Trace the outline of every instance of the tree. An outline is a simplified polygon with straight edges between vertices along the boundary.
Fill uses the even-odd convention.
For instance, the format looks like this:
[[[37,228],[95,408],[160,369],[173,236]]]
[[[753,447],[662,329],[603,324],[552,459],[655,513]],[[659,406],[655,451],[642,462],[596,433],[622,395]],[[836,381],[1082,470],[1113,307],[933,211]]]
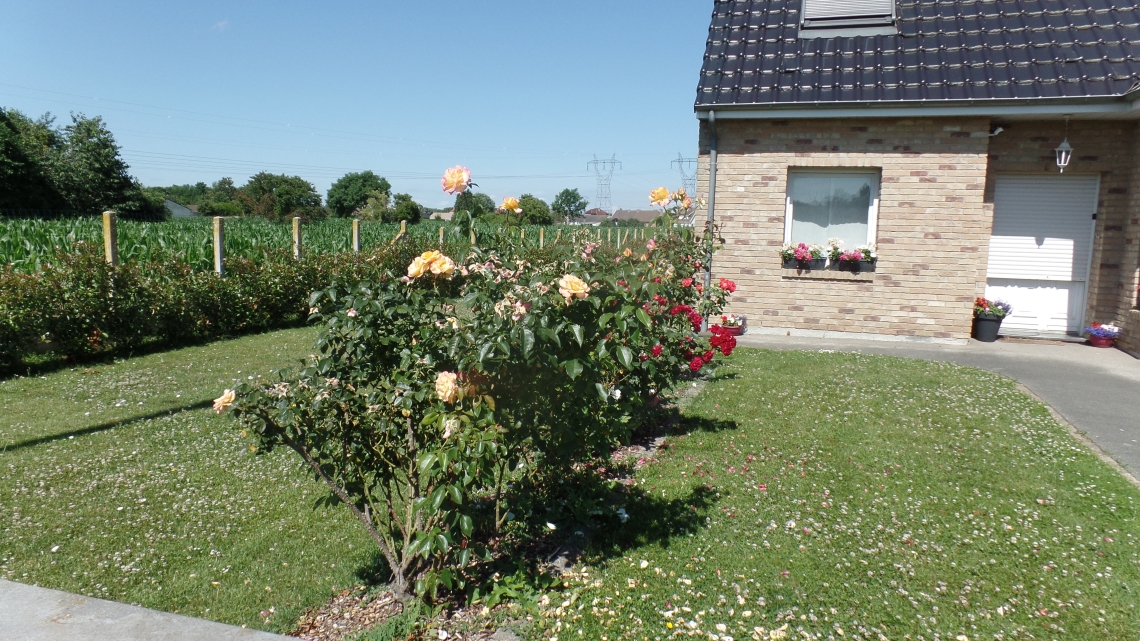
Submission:
[[[0,208],[29,209],[68,209],[68,204],[65,198],[55,189],[45,171],[47,153],[55,143],[57,137],[51,126],[51,117],[46,115],[38,121],[33,121],[17,111],[0,109]]]
[[[457,213],[463,211],[468,212],[472,218],[493,214],[496,210],[496,206],[493,200],[487,195],[482,193],[477,193],[469,190],[456,196],[454,211]]]
[[[210,189],[210,198],[216,202],[233,202],[237,194],[237,189],[232,178],[225,177],[213,183]]]
[[[137,189],[137,185],[128,172],[128,166],[119,155],[119,149],[112,135],[100,117],[88,118],[81,114],[72,114],[72,123],[62,130],[62,143],[49,154],[48,170],[57,188],[74,209],[86,212],[97,212],[107,209],[111,209],[129,199],[128,194]]]
[[[365,204],[359,211],[358,216],[363,220],[380,222],[385,220],[390,209],[391,197],[387,191],[376,190],[370,194]]]
[[[306,220],[320,219],[325,217],[326,211],[321,204],[321,198],[312,184],[297,176],[280,175],[261,172],[250,178],[246,185],[239,189],[236,199],[246,215],[258,216],[280,222],[284,222],[294,217],[300,217]]]
[[[408,221],[408,223],[415,224],[421,222],[423,215],[423,207],[414,201],[411,195],[407,194],[397,194],[394,198],[395,205],[392,211],[392,218],[390,222]]]
[[[377,191],[391,193],[391,185],[385,178],[378,176],[370,170],[357,173],[348,173],[333,184],[328,192],[327,205],[333,216],[344,217],[349,216],[356,210],[365,206],[372,195]]]
[[[548,225],[554,222],[550,207],[542,200],[530,194],[523,194],[519,199],[520,207],[523,211],[519,216],[520,222],[528,224]]]
[[[557,194],[551,206],[553,213],[561,219],[566,221],[583,216],[589,202],[579,193],[578,189],[565,189]]]

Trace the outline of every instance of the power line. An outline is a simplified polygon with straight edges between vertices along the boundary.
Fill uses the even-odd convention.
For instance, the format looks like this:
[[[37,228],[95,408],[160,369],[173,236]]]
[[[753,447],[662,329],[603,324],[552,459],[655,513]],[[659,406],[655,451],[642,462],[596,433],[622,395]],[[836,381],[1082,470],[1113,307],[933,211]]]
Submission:
[[[682,154],[678,153],[677,159],[671,161],[671,166],[677,168],[680,172],[682,178],[681,183],[683,188],[690,197],[695,197],[696,193],[697,172],[698,162],[696,158],[684,158]]]

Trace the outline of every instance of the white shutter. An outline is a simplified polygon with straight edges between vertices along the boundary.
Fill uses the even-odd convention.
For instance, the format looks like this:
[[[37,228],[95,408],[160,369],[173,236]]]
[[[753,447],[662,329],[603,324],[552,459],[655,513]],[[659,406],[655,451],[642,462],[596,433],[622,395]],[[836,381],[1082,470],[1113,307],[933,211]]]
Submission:
[[[1094,223],[1092,217],[1096,209],[1099,185],[1097,177],[1052,176],[998,176],[995,186],[993,231],[991,237],[988,278],[1057,281],[1087,281]]]
[[[808,20],[854,18],[873,16],[877,17],[893,15],[894,0],[804,0],[804,8],[803,19]]]

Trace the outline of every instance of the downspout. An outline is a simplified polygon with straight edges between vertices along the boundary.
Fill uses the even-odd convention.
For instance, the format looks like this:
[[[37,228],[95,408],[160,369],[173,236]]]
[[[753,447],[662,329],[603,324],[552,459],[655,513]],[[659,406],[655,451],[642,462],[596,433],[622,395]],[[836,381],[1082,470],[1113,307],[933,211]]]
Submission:
[[[715,218],[714,210],[715,204],[717,169],[718,140],[716,122],[716,111],[711,109],[707,117],[710,129],[710,167],[706,225],[706,236],[712,232],[712,228]],[[709,245],[709,251],[706,257],[704,284],[706,290],[711,286],[712,254],[711,245]]]

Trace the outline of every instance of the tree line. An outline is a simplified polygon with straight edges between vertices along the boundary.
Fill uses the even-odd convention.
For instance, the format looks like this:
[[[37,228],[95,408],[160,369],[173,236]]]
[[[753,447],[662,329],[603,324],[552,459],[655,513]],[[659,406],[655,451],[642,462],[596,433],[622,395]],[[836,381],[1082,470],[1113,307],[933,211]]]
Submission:
[[[370,171],[348,173],[333,183],[324,200],[313,184],[299,176],[259,172],[239,186],[228,176],[209,184],[203,183],[144,188],[130,173],[116,140],[100,117],[89,118],[81,114],[71,114],[71,124],[59,127],[50,113],[35,120],[17,110],[0,108],[0,209],[12,209],[95,214],[112,209],[125,218],[167,218],[164,202],[167,198],[184,206],[196,206],[198,214],[212,216],[253,216],[283,222],[298,216],[307,221],[333,217],[354,217],[372,221],[414,223],[437,211],[420,205],[408,193],[395,193],[389,180]],[[500,210],[488,195],[470,190],[456,196],[453,210],[467,212],[474,218],[501,224],[550,224],[583,216],[588,203],[576,189],[563,189],[550,204],[529,193],[518,198],[521,212]]]

